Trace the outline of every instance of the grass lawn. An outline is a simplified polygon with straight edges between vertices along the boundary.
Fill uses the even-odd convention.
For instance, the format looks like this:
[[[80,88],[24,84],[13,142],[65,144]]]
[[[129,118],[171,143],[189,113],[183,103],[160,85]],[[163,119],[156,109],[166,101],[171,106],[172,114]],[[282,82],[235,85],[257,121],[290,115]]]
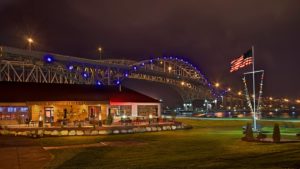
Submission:
[[[114,168],[162,168],[166,169],[173,168],[267,168],[300,168],[300,143],[286,143],[282,144],[262,143],[252,143],[239,141],[242,136],[241,126],[246,125],[246,121],[242,121],[236,120],[232,121],[194,120],[180,119],[178,120],[191,125],[195,128],[189,130],[185,130],[147,133],[120,135],[96,136],[76,137],[42,138],[38,140],[43,146],[53,146],[103,142],[108,141],[132,141],[145,143],[145,145],[111,146],[102,147],[50,150],[50,152],[54,157],[47,168],[57,168],[76,169],[81,168],[85,169]],[[296,139],[292,132],[298,132],[300,123],[287,123],[294,127],[298,127],[298,129],[285,127],[281,137]],[[273,122],[260,122],[267,131],[272,130]],[[288,124],[280,123],[281,127]],[[272,131],[267,137],[271,137]]]

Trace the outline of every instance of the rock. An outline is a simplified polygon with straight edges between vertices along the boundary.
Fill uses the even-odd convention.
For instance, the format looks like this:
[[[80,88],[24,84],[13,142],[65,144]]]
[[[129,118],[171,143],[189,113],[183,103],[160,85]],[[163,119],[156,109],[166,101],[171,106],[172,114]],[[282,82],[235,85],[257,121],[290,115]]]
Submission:
[[[99,133],[99,131],[97,130],[92,130],[90,135],[98,135]]]
[[[133,130],[132,129],[128,129],[127,133],[128,132],[129,133],[133,133]]]
[[[23,132],[18,132],[17,135],[20,136],[27,136],[27,132],[25,131]]]
[[[167,130],[167,126],[162,126],[163,131],[164,130]]]
[[[63,130],[59,133],[63,136],[65,136],[69,135],[69,131],[67,130]]]
[[[53,130],[51,133],[52,136],[59,136],[60,134],[57,130]]]
[[[151,127],[146,127],[146,131],[149,132],[151,131]]]
[[[37,131],[37,135],[40,137],[43,137],[44,133],[44,131],[40,129]]]
[[[166,126],[167,130],[171,130],[171,126],[167,126],[167,128]]]
[[[158,126],[157,129],[157,131],[161,131],[162,129],[162,128]]]
[[[125,134],[129,132],[125,129],[122,129],[121,132],[123,134]]]
[[[174,126],[171,126],[172,131],[173,130],[176,130],[176,126],[172,125]]]
[[[84,130],[84,135],[91,135],[91,130]]]
[[[105,135],[110,134],[113,132],[110,130],[99,130],[99,134],[101,135]]]
[[[119,130],[113,130],[113,134],[119,134]]]
[[[68,134],[68,135],[72,136],[76,135],[76,134],[75,130],[70,130]]]
[[[44,135],[51,135],[52,132],[47,130],[45,130],[44,133]]]
[[[136,133],[141,133],[146,131],[147,130],[143,127],[135,127],[137,128],[133,128],[133,132]]]
[[[153,131],[157,131],[157,127],[151,127],[152,132]]]
[[[84,132],[81,130],[76,130],[76,135],[80,135],[78,136],[84,135]]]
[[[9,131],[10,136],[11,135],[15,135],[16,137],[17,133],[16,131]]]

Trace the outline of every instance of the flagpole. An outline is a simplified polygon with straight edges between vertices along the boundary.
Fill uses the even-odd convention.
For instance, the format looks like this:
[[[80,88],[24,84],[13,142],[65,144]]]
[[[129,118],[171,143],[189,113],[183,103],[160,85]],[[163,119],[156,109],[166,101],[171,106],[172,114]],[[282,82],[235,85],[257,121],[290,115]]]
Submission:
[[[255,70],[255,57],[254,50],[254,46],[252,46],[252,50],[253,62],[252,66],[253,70],[253,119],[254,131],[257,131],[256,116],[256,99],[255,92],[256,94],[255,89],[255,72],[254,74]]]

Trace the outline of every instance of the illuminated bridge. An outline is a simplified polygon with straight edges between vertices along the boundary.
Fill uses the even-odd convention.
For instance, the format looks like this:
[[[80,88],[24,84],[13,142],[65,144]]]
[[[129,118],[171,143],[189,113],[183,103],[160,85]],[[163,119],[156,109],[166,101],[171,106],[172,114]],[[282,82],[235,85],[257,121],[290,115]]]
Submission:
[[[199,70],[193,65],[182,59],[174,57],[163,57],[140,61],[115,59],[95,60],[81,58],[51,53],[26,50],[8,47],[0,47],[0,81],[32,82],[47,83],[89,84],[102,85],[120,85],[125,78],[152,81],[167,84],[171,86],[179,92],[184,102],[189,102],[196,99],[213,98],[217,96],[211,84]]]

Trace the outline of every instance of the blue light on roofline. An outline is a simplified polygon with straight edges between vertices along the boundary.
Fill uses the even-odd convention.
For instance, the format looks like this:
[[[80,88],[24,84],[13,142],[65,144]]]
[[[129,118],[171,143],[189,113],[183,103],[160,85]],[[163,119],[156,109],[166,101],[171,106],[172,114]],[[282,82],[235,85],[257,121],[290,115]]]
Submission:
[[[151,58],[150,63],[153,63],[153,60]]]
[[[117,79],[116,84],[119,85],[120,83],[119,79],[118,81]]]
[[[140,65],[144,66],[146,64],[144,62]]]
[[[137,70],[137,67],[135,66],[132,68],[135,70]]]

